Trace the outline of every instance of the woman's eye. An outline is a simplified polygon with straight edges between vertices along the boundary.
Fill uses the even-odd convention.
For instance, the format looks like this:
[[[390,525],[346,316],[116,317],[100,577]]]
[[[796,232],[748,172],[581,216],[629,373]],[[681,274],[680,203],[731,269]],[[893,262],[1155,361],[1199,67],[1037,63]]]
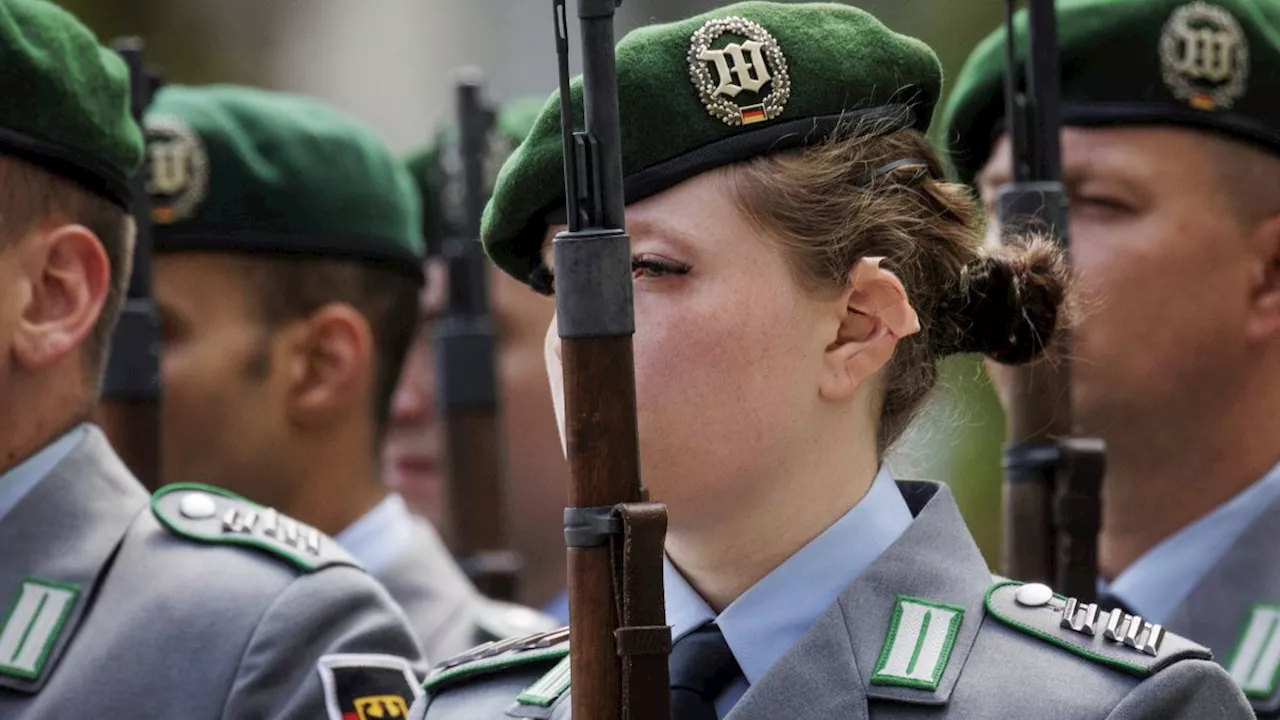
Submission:
[[[683,275],[688,273],[691,268],[688,264],[660,257],[648,255],[637,255],[632,258],[633,277],[637,279],[644,278],[657,278],[669,275]]]
[[[631,262],[634,279],[647,278],[658,278],[670,275],[683,275],[688,273],[691,268],[688,264],[660,257],[648,255],[635,255]],[[530,274],[529,283],[533,290],[545,296],[553,296],[555,292],[554,274],[545,264],[539,266]]]

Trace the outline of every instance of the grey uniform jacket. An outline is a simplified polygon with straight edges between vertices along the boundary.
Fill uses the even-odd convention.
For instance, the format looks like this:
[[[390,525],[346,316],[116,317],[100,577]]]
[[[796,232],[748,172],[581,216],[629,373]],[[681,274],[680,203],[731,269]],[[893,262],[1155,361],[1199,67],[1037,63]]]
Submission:
[[[1173,635],[1163,635],[1154,656],[1138,648],[1150,645],[1152,628],[1140,622],[1133,647],[1106,637],[1109,615],[1102,611],[1091,634],[1061,627],[1069,600],[1038,587],[994,579],[965,527],[948,488],[934,483],[898,482],[915,519],[903,535],[843,592],[801,639],[757,681],[727,715],[727,720],[845,720],[903,718],[1037,718],[1186,719],[1249,718],[1253,716],[1240,690],[1205,649]],[[435,720],[494,719],[509,717],[569,718],[571,701],[563,659],[568,646],[562,633],[476,651],[436,667],[410,717]],[[1134,618],[1119,616],[1121,634]],[[1072,617],[1087,620],[1087,609],[1081,608]]]
[[[236,546],[185,537],[161,522],[144,490],[118,459],[100,431],[91,427],[83,440],[0,521],[0,703],[3,720],[66,718],[240,720],[340,718],[353,701],[396,707],[395,694],[411,704],[417,688],[404,689],[425,667],[405,618],[385,591],[357,567],[333,563],[309,572],[266,548],[270,544],[247,533]],[[326,536],[313,537],[321,556],[342,551]],[[210,511],[213,495],[198,493]],[[208,521],[221,524],[223,507]]]
[[[375,573],[375,578],[384,585],[392,597],[404,610],[428,658],[442,660],[489,641],[551,630],[556,624],[554,619],[525,607],[491,600],[483,596],[461,570],[435,530],[425,519],[414,517],[411,540],[391,564]]]
[[[1167,625],[1170,629],[1207,646],[1243,688],[1260,718],[1280,718],[1280,502],[1276,502],[1265,511],[1240,537],[1224,556],[1201,580],[1169,617]]]

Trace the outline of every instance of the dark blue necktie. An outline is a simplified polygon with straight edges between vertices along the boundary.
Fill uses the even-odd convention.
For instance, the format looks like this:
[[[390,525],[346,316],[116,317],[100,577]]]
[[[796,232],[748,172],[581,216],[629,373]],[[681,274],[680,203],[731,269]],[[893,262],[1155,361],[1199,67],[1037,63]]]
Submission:
[[[714,702],[742,672],[719,628],[709,623],[695,630],[673,644],[669,660],[671,687],[671,720],[717,720]]]

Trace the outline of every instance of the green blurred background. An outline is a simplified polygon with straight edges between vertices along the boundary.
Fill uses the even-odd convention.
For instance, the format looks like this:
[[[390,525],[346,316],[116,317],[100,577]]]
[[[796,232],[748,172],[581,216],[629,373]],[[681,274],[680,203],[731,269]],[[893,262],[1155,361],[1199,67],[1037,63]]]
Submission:
[[[530,93],[546,94],[556,86],[550,0],[216,0],[57,0],[106,39],[131,33],[146,40],[148,61],[161,67],[167,81],[185,83],[234,82],[315,95],[369,123],[396,151],[406,151],[424,140],[452,110],[452,73],[459,65],[477,65],[484,73],[490,98],[496,103]],[[936,398],[890,460],[898,476],[948,480],[990,565],[997,567],[1000,547],[1000,447],[1003,437],[1003,417],[977,360],[961,358],[947,362]],[[937,50],[949,79],[957,74],[968,52],[1002,20],[1003,0],[869,0],[849,3],[866,8],[895,30],[921,38]],[[638,25],[688,16],[723,3],[705,0],[625,0],[618,13],[618,35]]]

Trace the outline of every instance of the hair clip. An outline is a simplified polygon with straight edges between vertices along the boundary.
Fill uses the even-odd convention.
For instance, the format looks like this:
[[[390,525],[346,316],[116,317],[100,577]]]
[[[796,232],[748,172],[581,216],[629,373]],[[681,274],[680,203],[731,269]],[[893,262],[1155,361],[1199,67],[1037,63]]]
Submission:
[[[902,184],[912,184],[928,176],[931,171],[927,160],[916,158],[904,158],[886,164],[858,176],[854,178],[854,185],[861,187],[867,186],[877,178],[896,171],[905,167],[914,167],[916,171],[909,180],[907,180]]]

